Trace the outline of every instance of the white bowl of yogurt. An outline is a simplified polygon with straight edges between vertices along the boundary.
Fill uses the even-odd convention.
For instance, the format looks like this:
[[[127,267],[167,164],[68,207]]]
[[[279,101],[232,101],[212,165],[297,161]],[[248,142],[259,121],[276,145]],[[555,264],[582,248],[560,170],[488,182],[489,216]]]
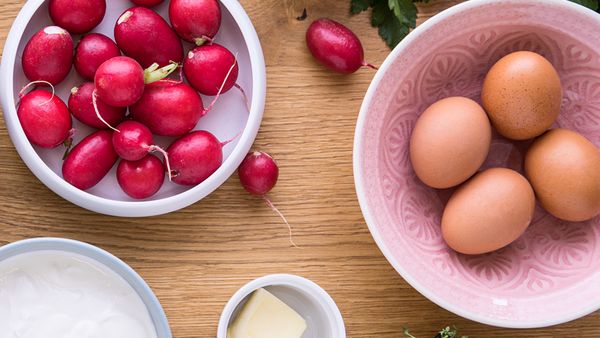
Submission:
[[[32,338],[36,337],[55,338],[172,338],[167,318],[157,298],[142,278],[130,267],[118,258],[100,248],[78,241],[56,238],[35,238],[16,242],[0,247],[0,325],[3,337]]]

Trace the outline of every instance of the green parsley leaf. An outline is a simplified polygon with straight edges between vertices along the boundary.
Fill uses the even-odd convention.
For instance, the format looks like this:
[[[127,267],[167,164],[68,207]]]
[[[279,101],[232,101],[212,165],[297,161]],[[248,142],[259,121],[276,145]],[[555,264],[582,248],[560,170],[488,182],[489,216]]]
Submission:
[[[351,14],[357,14],[363,11],[366,11],[370,6],[370,1],[368,0],[351,0]]]
[[[597,0],[570,0],[573,2],[584,6],[595,11],[598,11],[599,9],[599,1]]]

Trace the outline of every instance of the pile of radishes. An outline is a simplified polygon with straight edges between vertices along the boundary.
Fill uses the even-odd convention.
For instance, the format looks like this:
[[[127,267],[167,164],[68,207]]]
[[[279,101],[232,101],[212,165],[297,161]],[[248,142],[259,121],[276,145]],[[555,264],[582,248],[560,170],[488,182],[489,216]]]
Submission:
[[[93,33],[82,36],[76,48],[71,34],[88,34],[103,20],[106,10],[106,0],[49,0],[49,14],[56,26],[45,27],[33,36],[24,49],[22,63],[24,73],[31,83],[22,90],[17,111],[18,117],[27,137],[32,144],[46,148],[70,145],[73,134],[72,116],[85,125],[98,129],[66,152],[62,168],[63,179],[81,190],[90,189],[100,182],[120,159],[116,173],[119,184],[125,193],[135,199],[149,198],[159,191],[166,177],[178,185],[196,185],[202,183],[222,165],[224,144],[208,131],[193,131],[200,119],[210,111],[220,95],[236,87],[244,94],[237,84],[238,66],[236,56],[226,48],[213,41],[221,25],[221,9],[217,0],[171,0],[169,4],[169,22],[147,6],[159,5],[163,0],[130,0],[137,6],[127,10],[115,21],[114,40],[101,34]],[[73,65],[83,82],[72,90],[67,104],[54,94],[56,88],[69,74]],[[154,135],[172,137],[174,142],[166,149],[162,149],[153,141]],[[184,57],[184,44],[182,40],[196,44]],[[206,108],[200,94],[215,97]],[[178,77],[169,79],[172,73]]]

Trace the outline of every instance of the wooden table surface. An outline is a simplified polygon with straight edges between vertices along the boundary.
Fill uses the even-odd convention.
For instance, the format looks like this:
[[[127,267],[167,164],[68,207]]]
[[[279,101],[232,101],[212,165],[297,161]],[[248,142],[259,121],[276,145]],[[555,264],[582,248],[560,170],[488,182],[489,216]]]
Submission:
[[[214,337],[222,308],[236,290],[251,279],[273,273],[293,273],[312,279],[328,291],[338,304],[345,319],[348,337],[402,337],[403,326],[408,326],[417,337],[434,337],[435,331],[447,325],[455,325],[471,337],[600,337],[600,312],[561,326],[536,330],[510,330],[494,328],[465,320],[435,305],[410,287],[387,262],[373,241],[361,213],[355,194],[352,170],[352,149],[355,124],[361,101],[375,72],[366,69],[349,76],[340,76],[326,71],[313,62],[304,45],[304,34],[311,20],[320,17],[328,17],[341,21],[357,32],[365,46],[367,60],[381,65],[389,50],[370,26],[368,13],[349,17],[349,0],[242,0],[261,38],[266,59],[268,78],[268,91],[265,115],[255,147],[272,153],[280,164],[280,182],[270,196],[288,218],[294,228],[296,241],[303,249],[290,248],[285,225],[259,199],[248,196],[240,186],[235,176],[209,197],[183,210],[165,216],[142,219],[115,218],[92,213],[67,202],[52,192],[34,177],[20,159],[10,140],[3,122],[0,127],[0,245],[26,238],[44,236],[60,236],[85,241],[101,247],[120,257],[142,275],[157,294],[169,318],[174,337]],[[0,40],[3,46],[8,31],[24,0],[1,0],[0,8]],[[436,1],[420,8],[422,15],[420,21],[457,1]],[[308,7],[309,20],[301,22],[294,19],[304,6]]]

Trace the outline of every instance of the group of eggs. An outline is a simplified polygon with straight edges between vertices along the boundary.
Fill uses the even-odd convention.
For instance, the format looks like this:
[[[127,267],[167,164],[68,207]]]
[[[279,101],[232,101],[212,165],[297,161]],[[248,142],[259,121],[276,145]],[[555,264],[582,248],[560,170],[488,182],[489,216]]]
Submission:
[[[416,123],[410,142],[410,157],[415,173],[421,181],[432,188],[445,189],[460,185],[448,201],[441,219],[442,234],[447,244],[456,251],[465,254],[482,254],[502,248],[521,236],[532,221],[537,198],[544,209],[559,219],[576,222],[588,220],[600,214],[600,150],[583,136],[573,131],[559,128],[549,130],[555,122],[560,112],[562,99],[562,89],[559,75],[551,63],[538,53],[519,51],[507,55],[494,64],[485,77],[481,94],[483,107],[473,100],[463,97],[451,97],[435,102],[422,113]],[[492,137],[492,125],[500,135],[515,141],[533,140],[524,158],[525,177],[518,172],[507,168],[491,168],[478,173],[489,153]]]

